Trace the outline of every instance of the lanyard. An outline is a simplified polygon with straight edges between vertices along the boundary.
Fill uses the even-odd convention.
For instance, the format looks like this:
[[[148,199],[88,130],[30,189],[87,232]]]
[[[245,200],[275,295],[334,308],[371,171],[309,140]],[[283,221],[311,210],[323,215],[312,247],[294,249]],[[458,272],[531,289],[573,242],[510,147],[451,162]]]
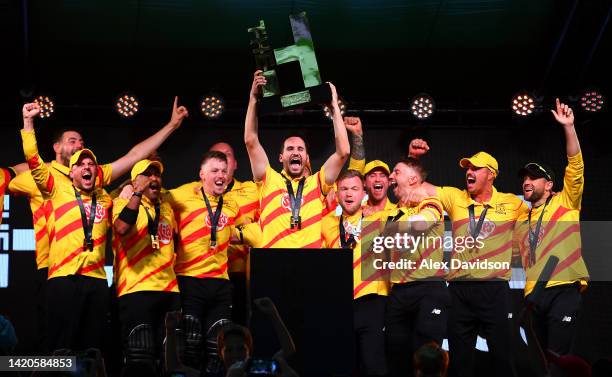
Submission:
[[[143,206],[145,210],[148,220],[147,226],[149,235],[150,235],[152,247],[154,249],[159,249],[160,247],[159,241],[158,230],[160,215],[160,204],[156,202],[154,206],[155,210],[155,218],[152,218],[147,207]]]
[[[357,242],[355,238],[355,233],[350,233],[347,240],[346,234],[346,230],[343,224],[344,222],[343,216],[341,214],[339,221],[339,230],[340,238],[339,236],[341,248],[348,248],[353,249],[356,245]],[[357,231],[358,235],[361,231],[361,227],[363,218],[363,214],[359,221]]]
[[[97,205],[95,192],[92,196],[89,221],[88,221],[86,213],[81,195],[77,189],[73,186],[75,193],[76,199],[79,206],[84,234],[85,237],[83,245],[83,250],[93,251],[93,241],[92,236],[96,213]]]
[[[285,180],[290,201],[291,211],[292,212],[290,225],[290,229],[296,228],[301,230],[301,218],[299,214],[301,205],[302,197],[303,190],[305,181],[305,177],[302,177],[299,182],[297,192],[298,193],[294,194],[292,185],[291,181],[284,177]]]
[[[202,187],[201,190],[207,209],[209,218],[211,223],[210,240],[210,247],[212,248],[216,247],[216,233],[219,219],[222,211],[223,201],[223,195],[220,196],[218,202],[215,212],[213,213],[212,208],[208,199],[205,194],[205,193]]]
[[[535,264],[536,260],[535,252],[537,247],[539,235],[544,213],[547,205],[553,196],[549,196],[546,201],[543,208],[536,225],[535,231],[532,231],[531,222],[531,217],[533,206],[530,210],[528,216],[528,231],[529,237],[530,261],[530,266],[533,266]]]
[[[477,224],[475,218],[474,204],[468,205],[469,218],[470,228],[471,232],[470,233],[473,239],[476,239],[479,235],[481,230],[488,210],[488,206],[484,204],[484,208],[480,215]]]
[[[232,181],[226,188],[224,192],[225,193],[227,193],[231,191],[234,185],[235,181],[233,179]]]

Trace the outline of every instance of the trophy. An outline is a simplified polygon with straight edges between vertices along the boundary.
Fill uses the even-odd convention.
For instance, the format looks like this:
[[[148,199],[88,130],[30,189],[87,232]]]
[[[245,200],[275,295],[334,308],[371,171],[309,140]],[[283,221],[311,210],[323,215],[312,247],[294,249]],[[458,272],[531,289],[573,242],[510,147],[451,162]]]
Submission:
[[[302,13],[289,16],[294,38],[294,44],[286,47],[273,49],[270,47],[264,21],[260,19],[259,26],[249,28],[248,32],[254,34],[254,38],[251,42],[251,47],[255,58],[257,69],[262,70],[267,82],[263,88],[258,110],[260,114],[276,113],[313,103],[320,104],[331,102],[331,92],[329,86],[322,82],[320,75],[306,13]]]

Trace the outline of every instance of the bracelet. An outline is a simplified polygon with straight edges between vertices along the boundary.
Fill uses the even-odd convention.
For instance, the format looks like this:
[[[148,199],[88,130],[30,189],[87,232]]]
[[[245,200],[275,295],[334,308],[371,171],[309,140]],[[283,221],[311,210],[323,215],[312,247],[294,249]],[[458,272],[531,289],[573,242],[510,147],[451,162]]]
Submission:
[[[131,209],[126,206],[127,207],[124,207],[118,218],[124,222],[130,225],[134,225],[136,222],[138,215],[138,210]]]

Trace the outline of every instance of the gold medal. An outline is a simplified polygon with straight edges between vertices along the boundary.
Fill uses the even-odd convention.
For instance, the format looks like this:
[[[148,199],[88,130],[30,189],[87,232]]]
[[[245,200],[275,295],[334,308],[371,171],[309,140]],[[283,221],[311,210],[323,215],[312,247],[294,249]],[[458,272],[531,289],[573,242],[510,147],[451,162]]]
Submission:
[[[157,235],[151,235],[151,244],[153,249],[156,250],[160,249],[160,245],[159,238]]]

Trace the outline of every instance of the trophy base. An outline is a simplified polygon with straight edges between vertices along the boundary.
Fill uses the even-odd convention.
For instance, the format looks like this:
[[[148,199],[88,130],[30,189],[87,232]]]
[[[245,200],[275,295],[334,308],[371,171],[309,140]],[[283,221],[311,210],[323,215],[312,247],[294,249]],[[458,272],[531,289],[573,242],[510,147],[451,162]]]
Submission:
[[[331,90],[328,84],[324,84],[308,88],[302,91],[288,94],[260,98],[258,104],[258,113],[261,115],[277,113],[306,106],[312,104],[323,104],[331,102]]]

